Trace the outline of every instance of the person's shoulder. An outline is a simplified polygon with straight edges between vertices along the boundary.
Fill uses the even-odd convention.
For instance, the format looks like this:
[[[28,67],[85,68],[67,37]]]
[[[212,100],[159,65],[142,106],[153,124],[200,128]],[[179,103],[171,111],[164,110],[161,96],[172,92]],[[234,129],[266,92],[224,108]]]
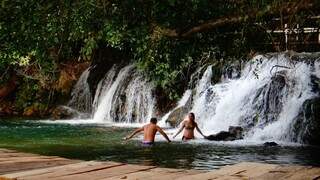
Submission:
[[[188,119],[185,119],[180,123],[184,124],[188,122]]]
[[[162,130],[163,129],[159,126],[157,125],[154,127],[158,130]]]

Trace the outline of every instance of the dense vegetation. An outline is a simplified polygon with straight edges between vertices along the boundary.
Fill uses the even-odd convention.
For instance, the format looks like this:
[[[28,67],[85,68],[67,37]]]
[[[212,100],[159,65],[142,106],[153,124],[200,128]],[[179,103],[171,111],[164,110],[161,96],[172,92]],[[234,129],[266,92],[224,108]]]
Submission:
[[[229,57],[244,58],[252,51],[273,51],[280,50],[270,44],[273,38],[265,31],[274,23],[272,18],[281,18],[281,23],[286,22],[293,26],[297,24],[304,25],[307,17],[315,15],[319,10],[319,3],[315,0],[292,0],[288,1],[268,0],[191,0],[187,1],[179,0],[150,1],[136,0],[69,0],[55,1],[33,0],[2,0],[0,7],[0,69],[1,83],[5,83],[14,72],[18,75],[20,84],[16,92],[16,105],[23,108],[37,102],[39,106],[52,103],[50,92],[55,91],[54,86],[59,74],[59,65],[71,61],[91,61],[96,51],[102,48],[113,48],[128,55],[130,60],[137,64],[140,70],[147,75],[158,87],[163,89],[173,99],[178,98],[186,84],[186,79],[193,68],[202,63],[200,57],[213,51],[214,58],[229,60]]]

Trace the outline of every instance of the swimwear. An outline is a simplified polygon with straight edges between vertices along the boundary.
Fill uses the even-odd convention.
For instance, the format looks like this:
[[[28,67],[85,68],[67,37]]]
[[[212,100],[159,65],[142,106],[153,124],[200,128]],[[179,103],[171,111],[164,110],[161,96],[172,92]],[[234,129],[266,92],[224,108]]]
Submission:
[[[184,141],[191,140],[195,138],[190,138],[183,136],[182,139]]]
[[[150,146],[154,145],[154,142],[152,141],[142,141],[142,143],[141,141],[142,145],[148,147],[146,146]]]
[[[195,127],[190,127],[186,126],[185,129],[188,130],[194,130]]]

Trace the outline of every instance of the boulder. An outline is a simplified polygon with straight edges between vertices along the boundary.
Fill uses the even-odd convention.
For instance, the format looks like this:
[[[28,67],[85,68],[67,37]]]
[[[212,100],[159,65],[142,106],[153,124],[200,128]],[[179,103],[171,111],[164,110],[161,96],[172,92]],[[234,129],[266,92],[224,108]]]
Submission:
[[[307,100],[303,103],[302,110],[298,116],[296,118],[295,123],[293,126],[294,140],[298,141],[297,142],[314,145],[320,145],[320,97],[319,97]]]
[[[57,107],[52,111],[51,116],[54,120],[61,119],[70,119],[75,116],[75,110],[72,111],[70,108],[64,106],[61,106]]]
[[[166,121],[166,122],[170,124],[170,126],[175,127],[179,125],[186,115],[188,113],[188,109],[183,106],[175,109],[174,109],[172,113],[171,113]]]
[[[279,145],[275,142],[266,142],[262,145],[266,147],[272,147],[277,146]]]
[[[243,138],[242,131],[243,133],[243,128],[239,126],[230,126],[228,131],[222,131],[216,134],[213,134],[206,137],[206,139],[213,141],[229,141],[238,140]]]
[[[170,126],[175,127],[179,125],[183,120],[185,117],[189,112],[191,108],[192,104],[192,95],[190,95],[183,106],[178,107],[174,109],[168,117],[166,121],[166,122],[170,124]]]

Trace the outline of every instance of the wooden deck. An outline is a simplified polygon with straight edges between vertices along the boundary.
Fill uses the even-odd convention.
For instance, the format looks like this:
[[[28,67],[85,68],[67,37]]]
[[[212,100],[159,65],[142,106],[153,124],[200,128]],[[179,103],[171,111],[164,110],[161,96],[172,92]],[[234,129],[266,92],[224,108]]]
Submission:
[[[88,161],[72,160],[64,158],[52,156],[44,156],[27,153],[22,153],[12,150],[4,149],[0,149],[0,180],[16,179],[39,180],[43,180],[47,179],[54,180],[100,180],[104,179],[113,180],[130,179],[138,180],[136,179],[169,180],[173,179],[184,180],[198,180],[221,179],[271,179],[275,180],[282,179],[306,179],[315,180],[320,179],[320,167],[298,166],[291,166],[256,163],[250,163],[246,162],[224,167],[218,170],[209,171],[189,170],[179,169],[161,168],[153,166],[134,165],[114,162],[106,162]]]

